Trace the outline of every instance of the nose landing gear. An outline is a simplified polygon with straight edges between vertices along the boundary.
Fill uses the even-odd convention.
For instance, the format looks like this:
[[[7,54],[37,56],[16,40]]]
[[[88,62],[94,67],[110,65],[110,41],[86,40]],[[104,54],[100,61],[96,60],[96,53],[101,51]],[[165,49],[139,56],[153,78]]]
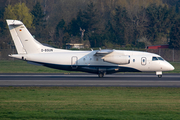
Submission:
[[[162,71],[156,71],[156,76],[157,74],[158,78],[162,78]]]

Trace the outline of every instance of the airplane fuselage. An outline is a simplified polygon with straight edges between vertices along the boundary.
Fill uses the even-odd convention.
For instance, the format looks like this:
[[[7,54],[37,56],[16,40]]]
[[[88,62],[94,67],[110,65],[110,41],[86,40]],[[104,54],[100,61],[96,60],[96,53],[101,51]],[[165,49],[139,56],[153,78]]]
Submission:
[[[158,58],[161,58],[160,56],[152,53],[135,51],[113,50],[115,51],[111,53],[106,55],[100,56],[102,55],[95,55],[98,50],[92,51],[69,51],[69,50],[61,52],[57,50],[56,52],[52,52],[56,50],[51,50],[53,51],[48,51],[46,52],[42,51],[42,53],[29,54],[19,55],[11,55],[11,56],[38,64],[46,66],[52,68],[65,70],[74,71],[80,71],[98,74],[101,73],[109,74],[119,72],[135,72],[150,71],[154,71],[158,72],[167,71],[174,69],[173,66],[166,61],[162,59],[159,60]],[[128,56],[129,58],[129,62],[125,63],[118,64],[109,62],[108,61],[104,61],[104,58],[112,58],[112,60],[114,56]],[[156,60],[153,60],[153,57],[157,58]]]

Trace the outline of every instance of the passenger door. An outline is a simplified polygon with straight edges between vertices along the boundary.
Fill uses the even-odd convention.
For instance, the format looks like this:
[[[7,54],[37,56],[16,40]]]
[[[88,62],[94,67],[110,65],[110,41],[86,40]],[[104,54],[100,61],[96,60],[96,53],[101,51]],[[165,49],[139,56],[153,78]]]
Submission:
[[[142,57],[141,60],[141,65],[145,66],[147,64],[147,60],[146,57]]]

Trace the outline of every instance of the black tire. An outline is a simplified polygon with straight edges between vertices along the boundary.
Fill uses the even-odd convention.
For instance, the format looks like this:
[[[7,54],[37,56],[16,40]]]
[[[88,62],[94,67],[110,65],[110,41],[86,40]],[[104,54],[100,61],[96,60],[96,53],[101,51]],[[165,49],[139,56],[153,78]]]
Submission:
[[[98,75],[100,79],[101,78],[105,76],[104,75],[103,73],[99,73]]]
[[[162,78],[162,75],[158,75],[158,78]]]

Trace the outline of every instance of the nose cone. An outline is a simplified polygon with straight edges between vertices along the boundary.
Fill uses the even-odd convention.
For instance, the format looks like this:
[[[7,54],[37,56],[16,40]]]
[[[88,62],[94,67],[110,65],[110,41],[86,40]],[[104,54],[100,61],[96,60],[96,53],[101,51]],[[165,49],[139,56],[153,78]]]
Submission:
[[[172,66],[169,62],[166,66],[166,69],[169,71],[171,71],[175,69],[174,66]]]
[[[162,72],[163,71],[171,71],[175,69],[171,64],[166,61],[164,61],[160,63],[161,65]]]
[[[169,66],[170,70],[171,71],[175,69],[173,65],[172,67],[171,63]]]

